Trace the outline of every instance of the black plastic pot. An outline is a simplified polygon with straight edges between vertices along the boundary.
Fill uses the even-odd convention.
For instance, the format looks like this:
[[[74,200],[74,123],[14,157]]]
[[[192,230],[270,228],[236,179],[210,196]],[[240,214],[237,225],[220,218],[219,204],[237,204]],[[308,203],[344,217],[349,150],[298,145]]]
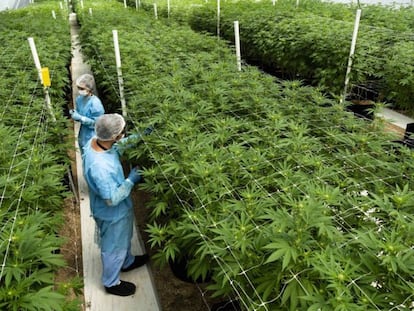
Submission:
[[[397,140],[393,142],[395,142],[410,148],[410,149],[414,149],[414,138],[412,137],[414,133],[414,123],[407,123],[405,131],[404,136],[402,140]]]
[[[189,259],[186,257],[184,257],[180,259],[176,259],[175,261],[170,260],[169,263],[170,268],[175,277],[176,277],[181,280],[188,283],[201,283],[208,282],[211,280],[211,276],[209,273],[204,280],[200,276],[199,278],[195,280],[193,278],[189,277],[187,272],[188,270],[188,265]]]
[[[236,300],[227,300],[229,301],[224,301],[217,303],[213,304],[213,305],[210,309],[210,311],[241,311],[241,308],[239,302]]]
[[[374,115],[373,110],[375,107],[375,105],[373,104],[352,104],[348,106],[345,108],[349,111],[353,112],[356,117],[363,118],[368,120],[372,120],[374,119]]]

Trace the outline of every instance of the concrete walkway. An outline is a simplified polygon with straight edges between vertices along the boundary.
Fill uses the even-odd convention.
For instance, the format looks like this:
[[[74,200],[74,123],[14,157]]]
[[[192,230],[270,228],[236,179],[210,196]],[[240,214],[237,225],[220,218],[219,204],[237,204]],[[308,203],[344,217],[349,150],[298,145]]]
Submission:
[[[387,108],[383,108],[382,111],[377,114],[377,116],[381,117],[388,121],[390,123],[404,130],[406,129],[406,125],[410,123],[414,123],[414,119],[412,119],[406,116]]]
[[[137,287],[137,291],[134,295],[126,297],[121,297],[107,294],[101,282],[101,275],[102,267],[99,248],[94,241],[95,231],[95,223],[90,214],[88,187],[83,176],[81,157],[78,149],[77,136],[79,129],[79,123],[75,121],[75,142],[77,150],[76,155],[76,160],[77,178],[79,193],[81,222],[83,267],[85,310],[90,311],[156,311],[161,310],[151,275],[149,265],[121,274],[122,280],[133,282]],[[91,73],[90,69],[83,61],[83,57],[79,50],[78,35],[79,27],[77,21],[76,14],[71,13],[69,17],[71,28],[72,51],[73,57],[71,64],[71,71],[74,93],[72,98],[76,99],[76,87],[75,82],[77,77],[84,73]],[[135,226],[132,244],[132,253],[136,255],[142,254],[145,249],[142,244],[138,231]]]

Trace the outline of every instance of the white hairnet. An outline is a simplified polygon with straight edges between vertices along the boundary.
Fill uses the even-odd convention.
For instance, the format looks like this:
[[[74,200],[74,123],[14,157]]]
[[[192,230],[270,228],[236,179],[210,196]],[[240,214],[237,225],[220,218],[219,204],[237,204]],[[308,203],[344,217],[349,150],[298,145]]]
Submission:
[[[84,74],[80,76],[79,76],[76,81],[76,86],[77,86],[88,89],[89,91],[93,91],[95,87],[95,82],[94,77],[90,74]]]
[[[107,141],[114,140],[117,136],[121,134],[124,128],[126,123],[123,117],[119,114],[104,114],[98,118],[95,124],[95,130],[97,138],[102,141]]]

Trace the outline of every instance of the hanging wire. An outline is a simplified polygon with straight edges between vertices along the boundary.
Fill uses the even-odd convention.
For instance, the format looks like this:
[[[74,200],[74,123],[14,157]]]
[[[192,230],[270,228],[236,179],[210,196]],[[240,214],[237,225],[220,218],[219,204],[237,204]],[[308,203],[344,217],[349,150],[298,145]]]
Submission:
[[[354,155],[351,155],[339,158],[339,159],[354,165],[348,170],[352,171],[356,171],[357,170],[364,173],[368,175],[366,183],[369,184],[374,183],[379,181],[385,184],[390,187],[394,186],[387,183],[387,178],[391,179],[395,177],[399,177],[399,175],[391,176],[384,178],[377,179],[374,173],[365,167],[360,165],[353,160]],[[188,185],[187,186],[188,191],[195,194],[200,204],[200,208],[205,209],[206,207],[201,198],[197,197],[197,190],[190,182],[188,177],[184,175],[183,179],[187,181]],[[214,241],[209,240],[208,237],[204,236],[201,228],[199,228],[197,223],[193,221],[194,226],[198,228],[198,232],[203,239],[207,243],[213,243],[214,246]],[[297,184],[290,185],[299,191],[306,197],[307,195],[306,191],[301,188],[306,184],[295,183]],[[260,189],[265,189],[255,178],[255,177],[248,172],[245,167],[240,167],[240,169],[251,175],[252,179]],[[171,182],[168,176],[164,174],[164,178],[168,181],[169,186],[173,189],[177,186],[177,181]],[[336,220],[339,226],[343,226],[343,223],[347,223],[346,219],[341,217],[341,215],[338,215],[340,219]],[[183,199],[182,200],[179,196],[176,192],[177,199],[182,205],[184,210],[186,210],[186,206]],[[298,165],[292,169],[296,170],[306,170],[306,165]],[[230,252],[233,256],[233,257],[238,263],[237,257],[233,254],[231,246],[227,244],[226,247]],[[245,275],[249,268],[245,268],[239,265],[241,272]],[[284,175],[283,171],[278,170],[273,164],[269,162],[269,163],[275,170],[275,171]],[[376,154],[365,153],[373,160],[377,159],[376,158]],[[328,126],[316,127],[320,130],[323,130],[327,128],[332,128],[332,126],[326,125]],[[230,189],[226,188],[228,193],[235,193],[238,191],[235,189]],[[260,231],[260,226],[266,225],[264,224],[258,225],[257,223],[254,230]],[[270,303],[275,300],[264,302],[262,300],[260,306],[265,305]],[[230,278],[229,280],[234,288],[237,286],[237,282],[233,282]],[[240,299],[242,300],[245,294],[241,296],[239,290],[236,290]],[[201,126],[207,134],[211,129]],[[325,146],[327,150],[336,148],[339,146],[337,145],[333,147]],[[227,265],[223,262],[222,262],[218,264],[223,268]],[[172,152],[168,154],[174,159],[179,160],[175,158],[174,154]],[[156,161],[156,163],[159,167],[163,167],[160,163]],[[276,163],[282,158],[274,159]],[[248,281],[253,287],[251,280],[249,278]],[[340,128],[340,125],[334,125],[334,127]],[[268,195],[273,198],[273,194],[269,193]],[[151,151],[150,146],[146,145],[147,148]],[[323,183],[327,183],[323,180],[319,180]],[[208,213],[206,209],[206,215],[208,218]],[[350,190],[352,189],[344,189],[344,191]],[[355,234],[353,238],[358,238]],[[247,306],[248,302],[243,304]],[[310,171],[307,173],[312,174],[312,172]],[[346,143],[342,146],[346,147]],[[153,155],[152,158],[157,159]],[[358,186],[362,186],[361,182]],[[277,145],[274,146],[277,150]],[[237,158],[233,157],[234,161]],[[227,187],[227,184],[222,186]],[[348,224],[349,228],[352,225]],[[148,119],[151,117],[147,115]],[[255,133],[248,133],[253,135]],[[180,186],[186,187],[184,186],[180,184]],[[363,211],[360,207],[360,211]],[[230,219],[230,215],[227,217]],[[354,283],[357,280],[353,280]],[[254,303],[252,300],[250,303]],[[226,219],[221,220],[225,221]],[[217,260],[219,259],[215,258]]]
[[[267,301],[263,301],[254,288],[254,282],[247,277],[247,272],[255,267],[243,268],[235,255],[230,244],[225,243],[225,247],[221,250],[228,250],[239,266],[241,272],[240,275],[244,275],[256,296],[259,302],[258,304],[254,301],[249,299],[247,294],[241,286],[226,273],[227,264],[217,256],[213,256],[215,260],[220,267],[243,304],[247,308],[252,304],[256,304],[257,308],[264,307],[267,311],[267,305],[279,298],[283,291],[283,289],[277,298]],[[337,158],[352,166],[343,170],[342,173],[347,173],[355,171],[361,172],[367,176],[366,181],[359,183],[359,186],[371,184],[378,181],[389,187],[393,187],[393,184],[386,181],[401,176],[398,175],[376,178],[375,173],[371,170],[369,166],[362,166],[356,161],[355,156],[351,155],[341,156]],[[181,176],[187,185],[177,184],[177,181],[172,182],[166,173],[162,172],[164,178],[174,193],[178,201],[182,206],[184,211],[188,209],[188,205],[183,198],[181,198],[175,187],[181,186],[194,194],[200,208],[206,211],[207,218],[216,226],[216,220],[209,218],[209,214],[206,205],[203,201],[197,194],[198,188],[191,184],[191,176]],[[198,233],[203,240],[209,247],[210,251],[214,252],[210,245],[215,245],[215,242],[205,235],[196,221],[192,218],[192,222]],[[240,169],[250,176],[254,184],[262,190],[266,190],[265,186],[261,185],[259,180],[244,167],[242,165]],[[295,183],[289,186],[294,188],[306,197],[309,195],[303,187],[307,184]],[[293,280],[297,281],[305,289],[304,285],[300,282],[299,275],[305,271],[297,272],[292,272],[292,278],[283,284],[285,286]],[[279,170],[270,160],[266,160],[267,164],[274,168],[276,172],[287,178],[287,174],[291,170]],[[157,159],[151,148],[144,140],[145,145],[153,159],[155,159],[155,164],[162,169],[162,164]],[[228,188],[228,184],[223,184],[227,191],[233,198],[237,198],[236,194],[239,190],[235,188]],[[310,170],[306,170],[306,165],[300,163],[292,169],[296,170],[303,170],[309,174],[314,173]],[[333,128],[329,125],[314,128],[326,132],[328,137],[334,135],[325,130]],[[339,215],[337,222],[340,227],[346,224],[350,227],[346,219]],[[337,145],[333,146],[325,145],[326,150],[334,150],[340,146],[347,147],[345,142],[341,145]],[[349,286],[354,285],[358,287],[357,282],[362,276],[349,282]],[[374,153],[367,153],[365,154],[373,160],[378,156]],[[260,231],[263,224],[256,224],[254,230]],[[178,160],[172,151],[167,154],[173,159]],[[277,201],[274,197],[275,193],[268,193],[269,197]],[[369,216],[361,207],[355,207],[368,216]],[[320,178],[317,180],[329,186],[327,182]],[[228,217],[220,221],[231,220],[231,213]],[[232,111],[234,116],[238,118],[237,111]],[[333,125],[333,127],[340,129],[342,125]],[[231,159],[236,160],[238,159],[230,153]],[[346,188],[342,191],[350,191],[354,189]],[[204,127],[207,134],[211,129]],[[312,155],[312,150],[304,152]],[[277,159],[273,159],[275,163],[282,158]],[[254,135],[254,131],[247,133]],[[360,289],[363,294],[367,296],[362,289]],[[328,177],[334,175],[333,171]],[[114,85],[115,94],[117,88]],[[276,142],[274,148],[278,148]],[[151,118],[147,114],[146,118]],[[355,234],[353,238],[358,238]],[[308,117],[312,118],[312,114]],[[408,285],[408,281],[404,280]],[[101,61],[102,65],[105,62]],[[113,81],[109,78],[108,81]]]
[[[14,210],[14,215],[11,220],[13,220],[9,234],[9,237],[4,255],[3,261],[1,265],[0,276],[0,281],[3,275],[6,262],[8,257],[10,246],[14,233],[15,223],[18,215],[20,211],[20,205],[22,202],[22,198],[26,183],[30,167],[31,167],[31,162],[36,144],[32,144],[30,151],[29,158],[27,162],[27,165],[23,173],[23,179],[20,186],[20,192],[18,196],[17,203]],[[19,145],[24,143],[24,139],[23,137],[25,125],[26,125],[31,114],[31,106],[35,100],[35,96],[33,91],[31,100],[23,119],[24,119],[15,148],[14,154],[13,154],[10,168],[9,169],[7,178],[10,179],[13,171],[13,167],[17,157],[17,152]],[[38,125],[34,134],[34,141],[40,138],[39,137],[40,130],[42,126],[42,122],[44,111],[39,116]],[[7,188],[7,183],[3,190],[1,199],[0,200],[0,209],[2,206],[3,200],[5,196]],[[3,227],[4,228],[9,220],[7,220]],[[12,207],[10,206],[8,210]]]

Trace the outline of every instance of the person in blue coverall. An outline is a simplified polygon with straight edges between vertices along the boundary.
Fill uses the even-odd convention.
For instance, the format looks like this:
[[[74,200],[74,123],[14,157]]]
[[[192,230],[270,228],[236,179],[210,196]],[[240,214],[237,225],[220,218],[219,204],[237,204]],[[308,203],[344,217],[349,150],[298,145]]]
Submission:
[[[79,91],[79,95],[77,96],[75,101],[76,105],[76,109],[69,110],[72,119],[81,123],[78,138],[79,147],[81,151],[86,144],[95,134],[94,127],[96,119],[105,113],[105,111],[101,101],[97,96],[92,93],[95,88],[95,82],[94,77],[90,74],[83,74],[77,78],[76,85]]]
[[[99,232],[99,243],[101,251],[101,258],[103,266],[102,281],[106,291],[111,294],[122,296],[128,296],[135,293],[136,287],[133,283],[120,280],[120,272],[126,272],[144,265],[149,259],[148,255],[135,256],[131,255],[131,240],[133,232],[133,224],[134,214],[133,205],[130,194],[134,185],[142,181],[142,177],[138,168],[133,168],[126,179],[120,159],[123,150],[132,145],[131,140],[138,140],[142,137],[138,134],[124,138],[125,124],[124,118],[118,114],[105,114],[98,118],[95,124],[95,136],[85,145],[83,153],[83,161],[84,175],[89,188],[91,211]],[[153,130],[151,128],[144,131],[145,136]]]

